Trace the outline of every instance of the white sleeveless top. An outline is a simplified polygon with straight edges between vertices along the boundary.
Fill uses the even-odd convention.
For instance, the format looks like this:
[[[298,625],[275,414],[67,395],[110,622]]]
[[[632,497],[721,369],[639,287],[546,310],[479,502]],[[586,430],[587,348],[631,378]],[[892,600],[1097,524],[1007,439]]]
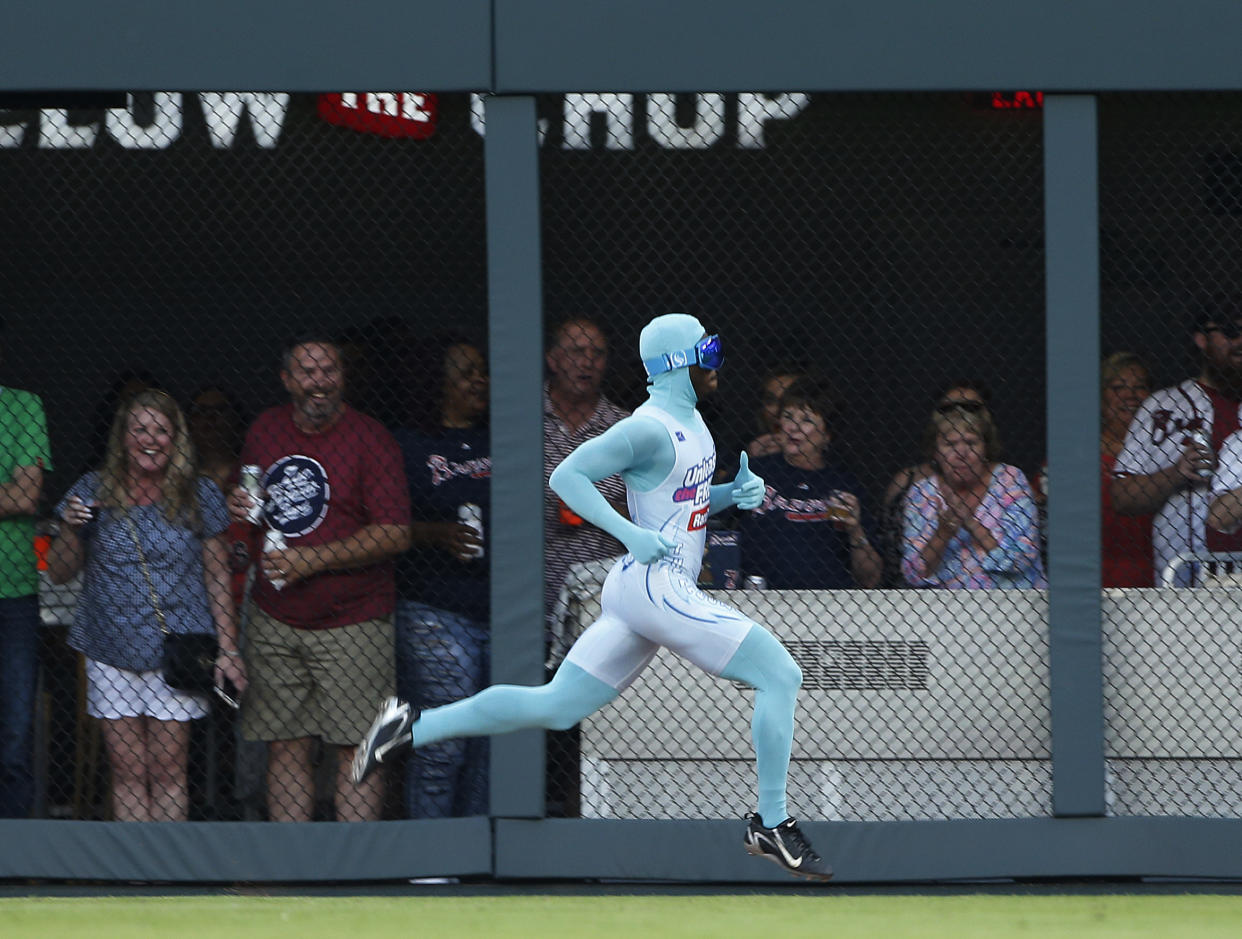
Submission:
[[[698,412],[694,413],[693,423],[685,424],[660,408],[648,403],[639,407],[633,414],[660,421],[668,432],[676,454],[674,465],[664,480],[647,493],[627,488],[627,501],[631,520],[640,527],[657,531],[676,544],[676,549],[660,563],[672,565],[683,571],[692,581],[696,580],[702,563],[710,504],[710,489],[716,463],[714,440]]]

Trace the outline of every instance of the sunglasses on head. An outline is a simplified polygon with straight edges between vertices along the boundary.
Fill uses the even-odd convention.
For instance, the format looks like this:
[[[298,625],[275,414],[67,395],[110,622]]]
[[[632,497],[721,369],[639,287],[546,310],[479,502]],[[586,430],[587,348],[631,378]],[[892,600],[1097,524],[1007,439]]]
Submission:
[[[938,405],[936,409],[938,413],[945,414],[955,410],[960,410],[975,413],[981,412],[986,409],[986,405],[982,402],[970,400],[945,402]]]
[[[1233,340],[1242,336],[1242,323],[1236,322],[1211,323],[1210,325],[1202,326],[1202,331],[1206,333],[1216,332],[1219,333],[1228,340]]]
[[[723,365],[724,357],[722,342],[718,335],[711,335],[701,339],[691,348],[646,359],[643,363],[649,379],[665,372],[697,364],[709,371],[718,369]]]

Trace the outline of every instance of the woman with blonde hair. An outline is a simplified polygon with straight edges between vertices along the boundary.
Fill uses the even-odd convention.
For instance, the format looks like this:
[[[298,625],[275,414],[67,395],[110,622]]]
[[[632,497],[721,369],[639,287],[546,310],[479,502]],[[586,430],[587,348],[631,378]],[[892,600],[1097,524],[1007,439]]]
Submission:
[[[1138,409],[1150,392],[1150,373],[1141,359],[1132,352],[1115,352],[1101,363],[1101,446],[1100,461],[1101,483],[1102,545],[1101,584],[1105,587],[1149,587],[1154,585],[1152,515],[1118,515],[1112,507],[1111,488],[1116,460],[1123,446],[1127,431]]]
[[[989,412],[953,407],[934,411],[928,426],[929,457],[934,473],[912,484],[905,501],[902,572],[911,585],[957,589],[1046,587],[1046,581],[1040,556],[1037,512],[1029,482],[1019,468],[999,462],[999,442]]]
[[[118,820],[146,821],[185,820],[188,807],[186,773],[191,721],[208,713],[207,700],[168,687],[161,672],[165,628],[172,633],[216,633],[220,648],[213,672],[217,685],[245,689],[246,677],[238,649],[236,624],[227,568],[227,510],[219,487],[199,475],[184,415],[174,400],[164,392],[146,389],[122,403],[112,423],[102,468],[78,478],[56,510],[63,523],[47,557],[52,581],[62,584],[84,569],[84,580],[68,641],[86,657],[87,713],[101,720],[111,768],[113,813]]]

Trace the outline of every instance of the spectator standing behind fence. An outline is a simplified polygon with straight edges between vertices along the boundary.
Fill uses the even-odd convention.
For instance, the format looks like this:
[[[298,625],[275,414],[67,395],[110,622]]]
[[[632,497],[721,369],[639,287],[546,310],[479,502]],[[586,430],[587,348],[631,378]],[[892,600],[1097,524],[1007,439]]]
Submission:
[[[245,427],[239,408],[230,394],[218,386],[210,385],[201,388],[190,397],[187,412],[187,419],[190,435],[198,457],[200,471],[226,492],[236,484],[242,438]]]
[[[1228,535],[1206,528],[1210,480],[1216,466],[1216,456],[1227,437],[1238,429],[1242,394],[1242,308],[1233,302],[1214,299],[1200,302],[1193,311],[1192,338],[1201,356],[1199,376],[1151,393],[1136,413],[1115,464],[1111,493],[1113,510],[1120,515],[1155,515],[1153,530],[1154,581],[1159,583],[1163,572],[1180,553],[1240,550],[1242,535]],[[1184,567],[1177,582],[1183,585],[1191,583],[1192,571]],[[1201,432],[1210,438],[1206,445],[1196,441],[1195,435]]]
[[[752,470],[765,481],[765,495],[759,507],[743,515],[741,523],[743,573],[763,576],[770,588],[842,588],[878,586],[882,572],[881,559],[870,539],[871,519],[863,512],[862,487],[853,475],[828,461],[835,410],[830,392],[822,381],[803,377],[792,382],[784,392],[779,409],[780,454],[754,459]]]
[[[219,386],[208,385],[191,395],[187,416],[189,431],[198,459],[200,472],[218,485],[224,493],[238,484],[242,440],[245,428],[240,409],[231,395]],[[248,570],[262,543],[262,533],[246,522],[233,521],[228,531],[229,561],[234,600],[240,611],[243,600]]]
[[[114,377],[103,397],[96,404],[87,442],[88,459],[82,467],[82,472],[93,470],[103,465],[106,455],[109,435],[117,410],[134,395],[143,390],[164,388],[164,384],[145,368],[131,367],[122,370]]]
[[[545,585],[544,600],[545,624],[550,635],[557,598],[572,564],[614,557],[624,552],[623,546],[609,533],[573,513],[547,484],[555,467],[580,444],[601,434],[628,414],[600,393],[608,362],[608,343],[601,328],[588,317],[576,316],[560,322],[550,334],[545,359],[547,374],[544,397],[544,479]],[[571,816],[578,815],[579,729],[549,732],[547,740],[548,785],[547,799],[549,815]],[[596,483],[596,488],[622,515],[627,514],[625,488],[619,476],[613,475]]]
[[[476,345],[457,337],[430,344],[421,374],[424,392],[414,411],[420,424],[395,433],[404,458],[411,503],[411,550],[398,559],[397,640],[397,686],[399,696],[422,709],[444,705],[482,690],[489,678],[489,555],[491,462],[488,423],[488,375],[485,359]],[[408,817],[421,818],[487,814],[487,738],[449,739],[413,752],[406,763],[405,800]],[[482,532],[465,523],[476,511]]]
[[[42,493],[44,472],[51,469],[48,436],[41,398],[31,392],[0,386],[0,817],[19,818],[29,815],[33,798],[32,745],[38,662],[38,575],[33,551],[34,519]]]
[[[228,521],[223,495],[215,484],[199,475],[184,416],[175,401],[164,392],[149,390],[136,393],[119,409],[112,426],[102,468],[78,478],[56,510],[63,524],[47,555],[51,580],[62,584],[84,568],[84,578],[68,641],[86,656],[87,712],[101,721],[110,764],[114,817],[124,821],[184,821],[188,806],[186,772],[191,720],[206,715],[209,703],[202,697],[170,689],[162,677],[163,633],[154,605],[157,598],[168,631],[178,633],[216,633],[220,651],[215,665],[217,685],[228,679],[241,691],[247,683],[238,648],[235,613],[228,580],[225,537]]]
[[[409,547],[409,507],[400,452],[392,435],[374,420],[345,405],[340,353],[330,339],[313,336],[296,340],[283,351],[281,379],[291,402],[262,412],[247,433],[241,463],[259,465],[265,494],[264,523],[287,541],[287,547],[264,550],[254,585],[245,653],[252,684],[241,714],[244,739],[269,742],[267,786],[269,818],[284,821],[308,821],[313,811],[312,737],[342,747],[335,806],[338,820],[369,820],[379,818],[383,785],[377,778],[355,787],[347,777],[352,745],[367,728],[371,703],[394,690],[394,557]],[[227,504],[234,520],[246,519],[252,500],[239,488],[232,490]]]
[[[598,325],[587,317],[574,317],[561,322],[552,332],[546,355],[547,378],[544,397],[545,561],[545,615],[551,615],[570,565],[616,556],[624,552],[622,545],[608,533],[584,520],[568,509],[547,484],[553,470],[574,449],[629,414],[600,393],[608,361],[607,340]],[[608,501],[625,514],[625,486],[618,475],[600,481],[596,487]]]
[[[770,369],[761,381],[759,403],[756,413],[756,427],[758,434],[744,447],[751,460],[778,455],[782,452],[781,436],[781,399],[787,389],[806,371],[802,368],[791,364],[783,364]]]
[[[884,583],[896,587],[907,586],[900,569],[904,542],[904,515],[907,494],[915,483],[934,474],[935,466],[929,459],[904,468],[896,473],[886,489],[881,508],[880,539],[885,572]],[[991,392],[983,382],[969,378],[958,378],[941,385],[932,398],[936,410],[944,412],[956,407],[969,411],[985,411],[991,418]],[[926,453],[934,448],[933,440],[923,439],[922,448]],[[935,430],[930,423],[924,430],[924,437]]]
[[[1242,430],[1227,437],[1218,456],[1218,464],[1211,482],[1211,497],[1207,519],[1208,530],[1230,535],[1242,530]]]
[[[1150,376],[1145,364],[1132,352],[1117,352],[1106,358],[1101,365],[1101,452],[1100,456],[1102,531],[1102,587],[1153,587],[1152,542],[1152,519],[1150,515],[1124,516],[1113,511],[1111,493],[1115,462],[1122,448],[1127,430],[1143,401],[1150,392]]]
[[[998,462],[999,442],[989,413],[956,408],[933,412],[927,436],[933,443],[928,455],[935,472],[912,485],[906,499],[902,572],[911,585],[957,589],[1046,587],[1046,580],[1040,555],[1037,513],[1030,485],[1019,468]]]

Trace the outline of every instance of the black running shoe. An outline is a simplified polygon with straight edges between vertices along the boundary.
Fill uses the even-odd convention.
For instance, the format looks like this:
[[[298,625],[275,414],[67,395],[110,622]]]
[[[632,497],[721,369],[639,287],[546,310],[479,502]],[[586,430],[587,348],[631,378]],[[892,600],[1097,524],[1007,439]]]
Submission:
[[[418,710],[408,703],[394,697],[389,697],[382,704],[378,714],[356,751],[351,767],[351,780],[358,785],[381,764],[388,756],[412,745],[411,726],[418,717]]]
[[[774,828],[765,828],[758,813],[748,814],[749,825],[744,840],[744,847],[748,853],[771,860],[792,875],[815,881],[829,881],[833,875],[832,869],[813,849],[792,818],[787,819]]]

